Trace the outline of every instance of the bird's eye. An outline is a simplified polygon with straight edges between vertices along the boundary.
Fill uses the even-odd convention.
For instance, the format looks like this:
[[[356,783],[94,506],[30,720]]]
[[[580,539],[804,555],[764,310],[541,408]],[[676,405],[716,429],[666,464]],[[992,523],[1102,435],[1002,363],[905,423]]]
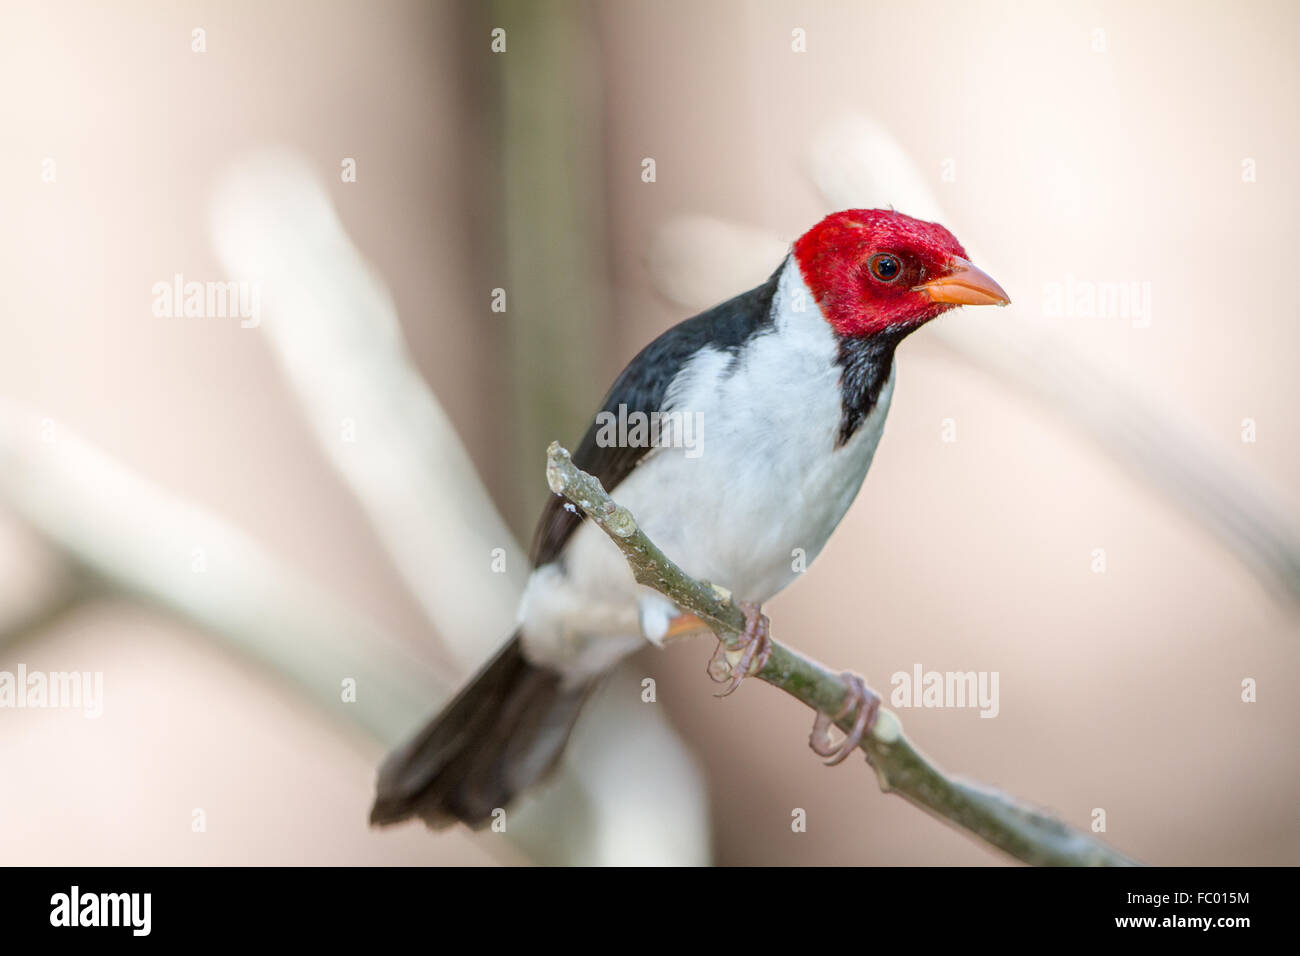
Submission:
[[[885,283],[894,282],[902,273],[902,265],[898,257],[887,253],[880,253],[872,257],[869,261],[869,267],[874,277]]]

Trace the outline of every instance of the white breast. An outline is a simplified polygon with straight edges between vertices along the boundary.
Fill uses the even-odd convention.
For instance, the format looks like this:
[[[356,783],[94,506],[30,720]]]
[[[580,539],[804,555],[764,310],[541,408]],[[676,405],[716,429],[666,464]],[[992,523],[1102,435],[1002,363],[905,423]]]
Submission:
[[[843,447],[835,448],[842,412],[836,338],[816,307],[792,258],[781,275],[774,303],[775,327],[752,338],[737,354],[705,349],[686,366],[668,389],[667,408],[690,416],[700,427],[696,448],[658,447],[615,489],[615,498],[633,512],[651,539],[687,572],[729,588],[738,600],[766,601],[790,583],[816,557],[853,500],[865,476],[882,431],[893,388],[893,370],[868,418]],[[580,677],[600,670],[641,644],[636,603],[640,592],[616,547],[589,521],[581,526],[565,549],[563,569],[553,566],[536,570],[520,609],[528,655]]]

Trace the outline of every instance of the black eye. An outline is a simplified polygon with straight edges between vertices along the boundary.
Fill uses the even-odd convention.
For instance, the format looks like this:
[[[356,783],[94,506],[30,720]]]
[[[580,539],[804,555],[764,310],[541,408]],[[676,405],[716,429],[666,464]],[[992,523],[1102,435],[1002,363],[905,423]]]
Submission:
[[[902,271],[902,266],[898,257],[887,253],[881,253],[873,256],[869,262],[870,269],[873,275],[882,282],[892,282],[899,277]]]

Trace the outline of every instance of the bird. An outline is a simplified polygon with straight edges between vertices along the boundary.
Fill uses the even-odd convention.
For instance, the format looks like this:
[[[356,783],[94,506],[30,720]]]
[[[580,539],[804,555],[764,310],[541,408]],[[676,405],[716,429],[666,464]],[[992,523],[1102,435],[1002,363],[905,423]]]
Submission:
[[[895,350],[904,337],[958,305],[1009,305],[1002,287],[973,263],[949,229],[890,209],[847,209],[829,214],[800,236],[766,282],[667,330],[638,353],[613,383],[572,458],[635,516],[646,535],[689,575],[726,587],[746,617],[740,656],[731,662],[720,640],[708,670],[731,693],[747,675],[759,672],[771,647],[770,624],[760,608],[811,564],[859,493],[881,437],[895,384]],[[531,551],[533,569],[520,602],[516,632],[431,721],[386,758],[379,770],[370,823],[387,826],[416,816],[436,830],[462,822],[480,829],[556,766],[586,700],[620,661],[643,646],[697,630],[700,623],[657,592],[637,584],[619,549],[572,504],[554,495],[541,512]],[[810,744],[830,764],[845,759],[871,724],[880,701],[857,675],[845,673],[845,708],[838,714],[818,714]],[[851,730],[838,745],[831,741],[828,727],[852,716]]]

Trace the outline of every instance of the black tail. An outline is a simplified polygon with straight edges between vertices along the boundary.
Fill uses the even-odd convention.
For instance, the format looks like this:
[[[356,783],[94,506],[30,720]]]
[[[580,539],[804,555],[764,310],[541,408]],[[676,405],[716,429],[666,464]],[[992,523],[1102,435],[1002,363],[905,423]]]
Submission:
[[[514,797],[554,767],[592,685],[565,690],[557,673],[529,663],[523,655],[518,631],[505,646],[443,710],[412,739],[389,755],[379,770],[376,799],[370,814],[371,824],[392,824],[417,815],[431,827],[442,828],[461,821],[477,828],[490,822],[494,809],[506,807]]]

